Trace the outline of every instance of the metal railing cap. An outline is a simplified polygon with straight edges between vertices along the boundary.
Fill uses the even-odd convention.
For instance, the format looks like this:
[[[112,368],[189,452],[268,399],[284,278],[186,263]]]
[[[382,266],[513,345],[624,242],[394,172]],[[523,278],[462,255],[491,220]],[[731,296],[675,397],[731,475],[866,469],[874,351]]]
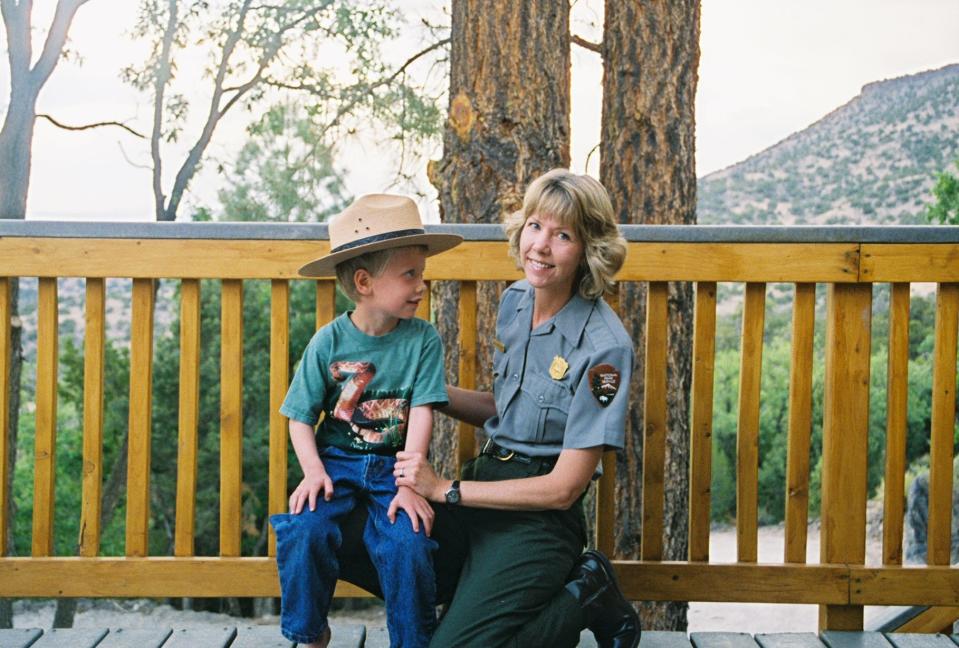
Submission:
[[[837,226],[647,225],[620,225],[621,233],[630,242],[714,243],[959,243],[959,227],[947,226]],[[291,223],[175,222],[169,223],[139,222],[7,220],[0,219],[0,236],[13,237],[136,239],[281,240],[328,240],[327,223]],[[505,241],[505,234],[499,224],[435,224],[425,226],[428,232],[460,234],[468,241]]]

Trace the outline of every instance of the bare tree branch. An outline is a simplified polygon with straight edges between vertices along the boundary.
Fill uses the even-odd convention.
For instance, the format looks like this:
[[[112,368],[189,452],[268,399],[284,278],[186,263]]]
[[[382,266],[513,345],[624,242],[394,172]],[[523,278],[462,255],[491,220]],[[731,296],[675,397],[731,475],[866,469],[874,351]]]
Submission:
[[[220,103],[227,90],[223,85],[229,65],[229,60],[242,37],[246,16],[250,9],[251,1],[247,0],[241,7],[236,27],[229,35],[223,49],[223,53],[214,82],[214,90],[206,123],[200,136],[177,173],[166,210],[167,220],[175,218],[176,210],[219,121],[246,93],[262,81],[264,72],[277,55],[283,46],[283,36],[290,30],[316,15],[333,3],[327,2],[306,12],[280,27],[277,31],[270,45],[260,58],[256,72],[247,82],[232,89],[234,95],[221,107]]]
[[[157,67],[154,90],[154,106],[151,139],[151,154],[153,165],[153,172],[152,183],[154,199],[155,220],[164,220],[164,198],[162,190],[162,160],[160,149],[165,90],[171,74],[170,54],[172,47],[177,25],[177,5],[176,0],[168,0],[168,19],[163,36],[161,52],[157,60]]]
[[[38,114],[34,117],[45,119],[55,126],[64,130],[73,131],[77,131],[88,130],[101,127],[111,126],[115,126],[123,129],[135,136],[142,139],[146,139],[145,135],[120,122],[114,121],[108,121],[82,125],[78,126],[71,126],[60,122],[48,114]]]
[[[337,125],[343,117],[353,110],[360,101],[361,97],[364,97],[379,87],[390,84],[408,68],[413,63],[427,54],[450,43],[451,38],[446,38],[436,42],[412,56],[405,62],[392,74],[370,85],[366,88],[366,92],[357,95],[350,101],[341,107],[330,123],[321,131],[325,133]]]
[[[283,45],[283,37],[287,32],[308,19],[314,17],[321,11],[328,7],[332,3],[328,2],[307,12],[279,28],[274,37],[271,45],[260,59],[256,72],[247,82],[241,85],[228,88],[223,88],[222,93],[232,92],[236,93],[220,111],[219,118],[225,115],[232,106],[247,92],[263,80],[263,74],[269,65],[279,53]]]
[[[229,60],[242,36],[246,17],[252,0],[245,0],[239,12],[235,28],[230,32],[224,45],[222,57],[215,76],[214,87],[207,118],[199,138],[191,149],[176,175],[172,189],[161,220],[170,221],[175,220],[176,212],[183,194],[199,163],[203,153],[211,138],[218,122],[222,117],[220,110],[220,102],[224,91],[223,83],[229,68]]]
[[[119,148],[122,156],[128,164],[135,168],[143,169],[145,170],[152,171],[153,167],[150,165],[142,164],[134,162],[128,155],[123,147],[121,142],[116,142]]]
[[[451,42],[451,38],[447,37],[432,44],[426,48],[415,54],[396,70],[391,76],[372,85],[370,89],[374,89],[382,85],[391,83],[413,63],[427,54],[435,50],[445,46]]]
[[[90,0],[60,0],[57,5],[55,14],[40,56],[31,73],[33,83],[38,87],[42,86],[49,77],[56,65],[63,50],[71,23],[78,8]]]
[[[585,39],[577,35],[571,35],[571,42],[583,48],[597,53],[601,55],[603,54],[603,48],[602,43],[596,43]]]
[[[334,95],[324,91],[314,84],[306,84],[302,83],[294,84],[287,83],[267,76],[263,81],[268,85],[275,88],[303,92],[308,92],[311,96],[327,99],[333,99]]]

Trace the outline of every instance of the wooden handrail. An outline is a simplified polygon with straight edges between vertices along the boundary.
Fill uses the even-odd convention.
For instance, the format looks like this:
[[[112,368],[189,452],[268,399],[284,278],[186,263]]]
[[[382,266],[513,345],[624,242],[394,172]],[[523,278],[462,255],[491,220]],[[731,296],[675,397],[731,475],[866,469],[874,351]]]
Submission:
[[[625,592],[634,599],[813,603],[821,605],[823,629],[861,628],[863,605],[900,603],[959,606],[959,570],[948,567],[949,557],[959,284],[959,235],[946,228],[835,229],[824,233],[801,228],[626,228],[630,251],[619,281],[647,283],[644,400],[633,405],[644,413],[642,561],[617,561]],[[0,224],[0,277],[39,277],[36,431],[32,557],[0,557],[0,596],[276,596],[273,534],[264,557],[240,555],[243,489],[254,489],[273,513],[285,510],[288,449],[285,420],[277,411],[289,379],[290,281],[299,281],[296,268],[329,249],[326,240],[309,240],[304,226],[257,228],[120,228],[113,238],[44,226]],[[781,281],[794,285],[786,490],[786,539],[782,564],[758,563],[757,477],[764,320],[767,285]],[[937,294],[930,504],[930,567],[900,567],[910,283],[938,282]],[[87,277],[84,397],[84,470],[79,557],[52,557],[55,479],[58,277]],[[99,557],[106,278],[133,278],[126,558]],[[717,287],[719,282],[743,284],[745,291],[739,382],[737,494],[737,563],[709,563],[709,526]],[[149,555],[153,307],[156,279],[180,280],[180,430],[159,432],[178,440],[174,558]],[[688,561],[663,561],[666,364],[669,281],[695,284],[691,417]],[[194,557],[200,347],[200,278],[221,280],[220,558]],[[242,468],[243,281],[270,280],[270,423],[269,478],[264,484],[246,484]],[[477,281],[517,279],[521,276],[496,235],[490,240],[473,240],[428,262],[427,279],[459,282],[459,384],[469,387],[477,383]],[[869,372],[884,369],[889,377],[883,567],[864,567]],[[827,284],[828,302],[823,441],[821,564],[806,564],[815,294],[817,284]],[[889,367],[870,367],[872,283],[891,282]],[[606,551],[613,551],[615,459],[607,455],[598,491],[596,544]],[[5,410],[10,347],[9,287],[0,280],[0,409]],[[316,326],[334,317],[335,293],[331,280],[316,281]],[[474,453],[472,427],[462,425],[458,434],[460,462]],[[0,477],[4,477],[9,431],[0,415]],[[10,513],[0,500],[0,533],[10,526]],[[179,238],[154,237],[153,232],[175,232]],[[339,594],[357,594],[356,588],[342,587]]]

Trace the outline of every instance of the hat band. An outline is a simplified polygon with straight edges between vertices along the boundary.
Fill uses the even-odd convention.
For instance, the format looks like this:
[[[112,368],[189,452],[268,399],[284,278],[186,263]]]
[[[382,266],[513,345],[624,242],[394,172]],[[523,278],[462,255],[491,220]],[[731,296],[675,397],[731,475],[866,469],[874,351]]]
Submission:
[[[408,229],[389,232],[359,239],[346,243],[331,249],[330,254],[336,253],[361,246],[391,239],[409,236],[421,235],[425,234],[425,229]]]

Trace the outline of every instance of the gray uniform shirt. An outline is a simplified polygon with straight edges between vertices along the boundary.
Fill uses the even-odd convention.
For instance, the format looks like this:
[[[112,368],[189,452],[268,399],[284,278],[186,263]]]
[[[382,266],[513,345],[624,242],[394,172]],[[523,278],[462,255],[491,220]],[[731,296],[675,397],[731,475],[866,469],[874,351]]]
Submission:
[[[553,318],[531,331],[534,297],[533,288],[524,279],[506,289],[500,301],[493,364],[493,378],[496,415],[485,422],[485,432],[498,444],[511,450],[533,456],[556,456],[563,450],[595,447],[622,448],[630,379],[634,358],[632,342],[618,317],[602,299],[588,300],[576,294]]]

